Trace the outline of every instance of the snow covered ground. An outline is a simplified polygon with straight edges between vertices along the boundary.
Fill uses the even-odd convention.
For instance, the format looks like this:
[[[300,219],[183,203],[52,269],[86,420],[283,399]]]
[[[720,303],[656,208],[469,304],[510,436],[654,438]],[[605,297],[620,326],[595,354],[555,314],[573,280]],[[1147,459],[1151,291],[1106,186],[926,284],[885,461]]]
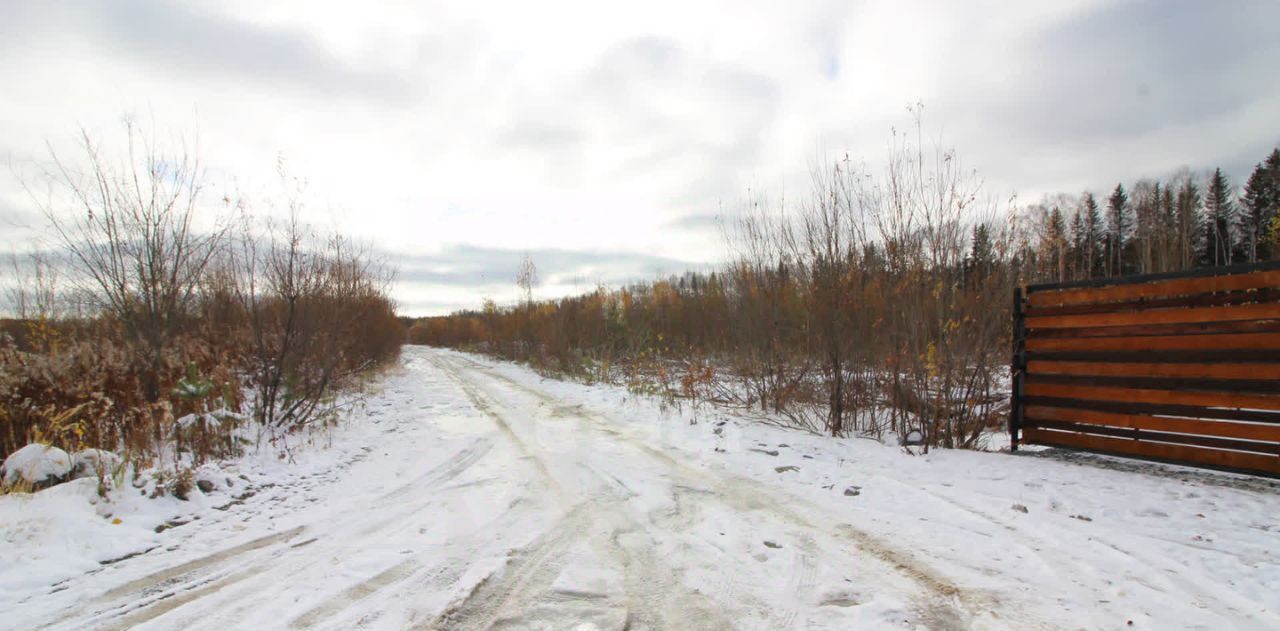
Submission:
[[[865,439],[832,440],[764,426],[712,409],[678,411],[621,389],[544,380],[526,369],[452,352],[406,346],[402,369],[387,376],[363,413],[334,435],[333,445],[299,450],[296,463],[282,464],[265,455],[237,462],[217,489],[186,502],[127,497],[93,506],[94,487],[82,480],[27,496],[0,497],[0,627],[8,629],[438,628],[653,629],[915,628],[1068,629],[1280,629],[1280,490],[1269,482],[1148,465],[1118,468],[992,453],[941,451],[918,457]],[[154,532],[162,522],[189,522]]]

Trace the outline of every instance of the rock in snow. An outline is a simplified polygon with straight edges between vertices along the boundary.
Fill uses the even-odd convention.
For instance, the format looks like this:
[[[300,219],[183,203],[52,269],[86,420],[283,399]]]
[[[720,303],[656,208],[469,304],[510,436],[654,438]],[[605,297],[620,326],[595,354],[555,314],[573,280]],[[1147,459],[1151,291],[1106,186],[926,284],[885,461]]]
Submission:
[[[98,449],[86,449],[75,453],[72,459],[73,468],[72,473],[72,478],[91,477],[97,477],[100,471],[103,475],[109,476],[121,465],[122,461],[120,457],[112,452]]]
[[[6,458],[2,467],[4,483],[8,486],[21,480],[36,485],[57,483],[65,479],[72,469],[71,459],[66,452],[58,448],[36,443],[32,443],[18,450]]]

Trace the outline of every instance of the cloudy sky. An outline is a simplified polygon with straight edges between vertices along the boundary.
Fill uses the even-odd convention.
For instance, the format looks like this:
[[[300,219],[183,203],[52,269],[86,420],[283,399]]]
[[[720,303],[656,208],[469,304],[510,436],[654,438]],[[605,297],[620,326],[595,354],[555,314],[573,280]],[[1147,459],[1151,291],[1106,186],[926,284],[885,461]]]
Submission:
[[[707,2],[343,2],[240,0],[202,3],[153,0],[36,0],[0,2],[0,160],[0,251],[35,247],[40,222],[17,180],[53,148],[65,147],[81,124],[110,145],[127,116],[169,135],[196,128],[213,188],[269,189],[282,155],[293,173],[307,177],[308,220],[371,241],[401,266],[396,298],[408,314],[438,313],[514,297],[517,262],[527,251],[540,266],[545,296],[715,263],[722,255],[716,217],[740,205],[749,190],[797,196],[815,162],[847,152],[873,165],[884,153],[890,128],[909,124],[906,105],[924,101],[926,133],[956,147],[966,164],[982,173],[988,193],[1032,201],[1049,192],[1108,189],[1118,181],[1222,165],[1238,180],[1280,140],[1279,1],[983,1]]]

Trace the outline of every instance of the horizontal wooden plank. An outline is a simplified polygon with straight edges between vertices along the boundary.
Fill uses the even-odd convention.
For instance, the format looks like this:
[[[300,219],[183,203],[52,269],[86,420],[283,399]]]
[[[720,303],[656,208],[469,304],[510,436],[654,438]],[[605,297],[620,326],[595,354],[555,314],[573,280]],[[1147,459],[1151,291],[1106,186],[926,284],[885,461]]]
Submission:
[[[1280,474],[1280,457],[1251,453],[1213,449],[1192,446],[1141,441],[1034,428],[1027,428],[1022,431],[1022,442],[1087,449],[1104,452],[1234,469],[1262,472],[1270,474]]]
[[[1249,440],[1280,442],[1280,425],[1272,424],[1153,416],[1115,413],[1090,410],[1063,408],[1035,405],[1030,405],[1023,409],[1027,422],[1042,421],[1075,422],[1158,431],[1244,439]]]
[[[1273,394],[1280,395],[1280,381],[1267,379],[1253,380],[1238,379],[1234,380],[1173,377],[1166,378],[1099,376],[1085,375],[1037,374],[1025,373],[1025,383],[1053,384],[1161,390],[1194,391],[1229,393]]]
[[[1253,441],[1202,435],[1164,432],[1072,422],[1046,421],[1028,421],[1024,428],[1047,429],[1077,432],[1088,434],[1157,442],[1191,445],[1216,449],[1226,449],[1280,456],[1280,443],[1265,441]]]
[[[1277,353],[1273,350],[1243,349],[1227,350],[1192,350],[1112,351],[1027,351],[1025,357],[1025,361],[1063,361],[1124,363],[1129,362],[1158,363],[1191,363],[1214,364],[1253,363],[1269,363],[1277,361]]]
[[[1280,380],[1280,363],[1220,363],[1215,364],[1183,363],[1118,363],[1079,361],[1055,361],[1033,360],[1028,362],[1027,371],[1031,373],[1100,376],[1135,377],[1177,377],[1209,379]],[[1280,353],[1275,360],[1280,362]]]
[[[1044,329],[1027,332],[1028,336],[1041,339],[1058,338],[1167,336],[1221,334],[1268,333],[1280,333],[1280,320],[1245,320],[1241,321],[1133,325],[1120,326]]]
[[[1024,386],[1024,393],[1028,396],[1039,396],[1109,401],[1118,401],[1155,404],[1167,404],[1280,411],[1280,396],[1271,395],[1216,392],[1185,392],[1165,390],[1038,383],[1029,377]]]
[[[1087,449],[1103,452],[1152,458],[1186,464],[1199,464],[1227,468],[1275,473],[1280,473],[1280,456],[1244,451],[1224,450],[1194,445],[1174,444],[1057,430],[1045,428],[1025,428],[1022,433],[1023,442],[1029,443]]]
[[[1060,282],[1036,283],[1025,286],[1022,290],[1025,293],[1055,291],[1064,289],[1089,288],[1122,285],[1145,284],[1158,281],[1195,278],[1203,278],[1242,274],[1272,270],[1280,270],[1280,260],[1272,261],[1197,268],[1181,271],[1156,273]]]
[[[1246,410],[1231,408],[1209,407],[1189,405],[1140,403],[1129,401],[1108,401],[1042,396],[1026,396],[1022,399],[1027,406],[1031,405],[1141,415],[1168,416],[1275,424],[1280,424],[1280,412],[1259,410]]]
[[[1247,273],[1197,278],[1183,278],[1140,283],[1056,290],[1039,291],[1029,288],[1028,301],[1032,307],[1093,303],[1119,302],[1204,293],[1238,291],[1247,289],[1280,287],[1280,269]]]
[[[1247,333],[1243,334],[1145,336],[1070,338],[1051,338],[1029,337],[1026,341],[1026,349],[1034,351],[1073,350],[1079,351],[1128,350],[1188,350],[1207,349],[1228,350],[1253,349],[1280,350],[1280,333]]]
[[[1150,311],[1056,316],[1026,317],[1025,326],[1030,329],[1047,329],[1183,323],[1280,319],[1280,304],[1271,303],[1233,306],[1182,308]]]
[[[1080,434],[1062,431],[1027,428],[1023,431],[1022,442],[1090,450],[1099,452],[1159,459],[1166,461],[1261,472],[1272,475],[1280,474],[1280,457],[1256,453],[1235,452],[1176,444],[1149,443],[1144,440],[1137,440]]]
[[[1077,315],[1129,311],[1140,311],[1180,307],[1193,307],[1238,305],[1250,303],[1269,303],[1280,302],[1280,288],[1264,288],[1245,291],[1233,292],[1198,294],[1165,298],[1145,299],[1124,302],[1079,304],[1043,307],[1029,307],[1023,310],[1025,316]]]

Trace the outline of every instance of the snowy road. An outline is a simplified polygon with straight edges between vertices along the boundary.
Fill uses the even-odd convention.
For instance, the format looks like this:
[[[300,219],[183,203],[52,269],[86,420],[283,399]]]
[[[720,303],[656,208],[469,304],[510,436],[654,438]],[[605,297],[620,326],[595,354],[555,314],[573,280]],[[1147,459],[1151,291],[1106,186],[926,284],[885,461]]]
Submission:
[[[546,381],[515,367],[497,366],[455,353],[406,346],[403,370],[388,377],[369,405],[367,429],[338,437],[351,442],[343,457],[157,537],[157,548],[23,599],[0,620],[0,627],[69,629],[380,628],[467,629],[508,628],[582,629],[993,628],[1166,628],[1265,628],[1277,623],[1275,495],[1210,486],[1179,507],[1165,503],[1164,520],[1125,519],[1111,511],[1145,509],[1122,494],[1111,505],[1073,487],[1104,482],[1150,493],[1185,491],[1187,482],[993,454],[949,454],[916,459],[876,444],[860,469],[827,440],[736,422],[651,421],[650,402],[618,403],[626,394]],[[1216,528],[1248,534],[1219,544],[1184,537],[1184,511],[1206,511],[1205,505],[1245,510],[1244,516]],[[1015,492],[1032,510],[1011,511],[1001,466],[1011,475],[1071,476],[1069,483],[1040,482]]]

